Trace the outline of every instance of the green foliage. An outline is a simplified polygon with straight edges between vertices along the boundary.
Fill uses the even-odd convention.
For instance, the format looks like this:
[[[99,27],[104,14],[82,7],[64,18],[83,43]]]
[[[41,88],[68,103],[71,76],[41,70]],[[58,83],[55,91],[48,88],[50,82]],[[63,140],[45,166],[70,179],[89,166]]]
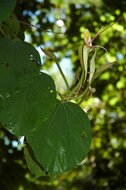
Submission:
[[[14,134],[18,137],[22,136],[26,136],[34,152],[36,158],[44,168],[46,172],[47,171],[52,175],[59,174],[64,172],[79,164],[83,160],[87,153],[90,145],[90,131],[88,136],[86,132],[86,137],[77,144],[73,141],[81,139],[81,133],[86,130],[86,126],[90,130],[89,122],[85,121],[85,116],[80,115],[74,120],[73,113],[69,114],[71,107],[71,103],[69,109],[61,104],[60,108],[54,109],[56,102],[56,95],[55,86],[53,81],[48,75],[43,73],[39,74],[38,64],[39,62],[39,57],[36,51],[32,46],[17,39],[11,40],[7,38],[0,38],[1,54],[0,58],[1,62],[1,78],[0,83],[1,89],[0,93],[3,100],[0,111],[0,120],[7,130]],[[66,126],[62,133],[63,139],[61,138],[61,134],[58,133],[65,124]],[[75,115],[78,115],[78,105],[74,109]],[[68,147],[70,136],[74,136],[75,139],[71,139],[70,145]],[[46,150],[41,151],[41,147],[45,146]],[[41,171],[35,170],[34,174],[38,171],[37,177]],[[53,120],[49,117],[51,113]],[[62,139],[60,144],[58,139]],[[76,146],[81,146],[79,150]],[[50,119],[52,120],[52,123],[49,123]],[[81,123],[78,122],[78,117]],[[47,158],[50,158],[49,163]],[[71,132],[69,131],[72,126]],[[75,151],[73,155],[72,151]],[[64,117],[60,115],[65,115]],[[66,119],[68,121],[66,124]],[[83,127],[83,122],[85,123]],[[50,129],[48,132],[48,127]]]
[[[25,145],[24,149],[24,153],[27,165],[29,169],[32,173],[33,174],[36,176],[37,179],[39,177],[45,175],[44,169],[42,168],[41,167],[41,166],[37,161],[35,158],[34,154],[32,150],[28,144],[27,143],[28,149]]]
[[[11,14],[3,23],[2,21],[1,28],[4,32],[6,35],[13,36],[15,38],[16,38],[16,34],[17,36],[20,31],[20,25],[18,20],[15,14]]]
[[[105,190],[126,190],[125,164],[126,156],[125,152],[126,146],[125,140],[126,136],[125,127],[126,119],[125,110],[126,104],[125,100],[126,94],[125,86],[126,82],[125,52],[125,35],[126,4],[125,0],[119,1],[101,1],[103,0],[92,1],[88,0],[84,2],[78,0],[74,1],[65,1],[45,0],[41,1],[35,0],[30,1],[18,1],[13,15],[11,11],[6,11],[0,6],[0,103],[0,117],[4,127],[0,123],[0,189],[6,190],[11,189],[15,190],[32,189],[82,190],[82,189]],[[71,130],[78,138],[80,143],[82,139],[86,141],[84,145],[88,143],[87,149],[89,149],[91,137],[90,125],[89,121],[85,124],[87,115],[75,102],[81,103],[81,107],[86,109],[90,119],[93,131],[93,139],[88,157],[84,149],[79,151],[79,145],[73,143],[74,147],[70,149],[70,141],[61,135],[59,139],[67,150],[68,160],[64,165],[59,154],[53,154],[57,147],[61,150],[61,146],[56,146],[52,147],[57,141],[58,125],[60,118],[66,120],[62,124],[62,130],[69,124],[66,115],[61,113],[66,113],[70,115]],[[86,43],[90,50],[89,55],[85,53],[82,57],[84,33],[87,28],[95,38],[92,43]],[[40,65],[40,57],[37,51],[32,45],[36,46],[43,45],[42,49],[47,50],[45,53],[52,59],[45,58],[42,53],[42,61],[43,65]],[[81,116],[80,112],[84,121],[82,133],[78,135],[78,123],[75,115]],[[60,112],[57,112],[58,117],[54,117],[57,122],[49,126],[50,119],[55,111],[57,104],[60,104]],[[98,36],[96,34],[102,26],[108,25],[114,21],[117,21],[120,16],[120,20]],[[24,134],[24,129],[27,134],[24,139],[23,147],[24,151],[20,151],[22,146],[19,139],[11,134]],[[9,121],[12,121],[18,125],[12,133]],[[62,70],[67,80],[68,82],[62,83],[60,76]],[[61,176],[49,179],[46,174],[58,174],[58,171]],[[40,75],[40,69],[45,71],[51,75],[55,81],[55,86],[52,79],[48,75],[43,73]],[[9,10],[9,5],[14,1],[0,1],[7,5],[6,10]],[[69,104],[73,108],[75,118],[66,105]],[[50,92],[46,85],[49,82],[50,87],[54,88],[53,93],[48,93]],[[60,73],[55,68],[54,63],[56,60],[58,68],[61,68]],[[52,162],[48,162],[50,157],[57,164],[55,168]],[[79,55],[81,64],[80,66],[77,51],[81,44]],[[108,51],[103,53],[103,49],[95,49],[102,46]],[[66,165],[70,171],[64,174],[60,174],[65,171]],[[46,126],[49,127],[49,132],[45,137]],[[90,131],[90,136],[86,136],[85,130]],[[60,20],[64,23],[62,26],[57,25]],[[27,90],[28,92],[26,102],[24,94]],[[69,87],[67,92],[64,86],[65,83]],[[68,149],[72,151],[74,158],[70,155]],[[25,34],[25,40],[31,43],[23,43]],[[86,155],[86,159],[80,165],[80,163]],[[29,26],[37,24],[37,28]],[[39,91],[36,86],[39,82]],[[27,171],[27,165],[31,172]],[[34,175],[38,178],[34,181]],[[83,62],[85,56],[87,61]],[[83,83],[86,77],[85,86]],[[61,65],[59,57],[62,59]],[[15,146],[15,142],[20,144]],[[87,98],[94,93],[88,100]],[[70,102],[74,100],[74,104]],[[77,164],[75,161],[77,156]],[[7,121],[7,126],[4,125]],[[46,136],[50,137],[47,140]],[[37,151],[37,146],[40,151]],[[46,145],[48,148],[46,152]],[[21,103],[25,101],[25,104]],[[76,107],[75,111],[73,107]],[[65,132],[68,131],[68,127]],[[99,44],[99,46],[94,45]]]
[[[4,98],[17,91],[21,90],[34,80],[34,79],[39,73],[39,67],[37,66],[37,62],[39,65],[40,61],[40,57],[38,53],[33,46],[16,38],[16,39],[11,40],[11,39],[3,37],[1,37],[0,40],[0,93],[2,96]]]
[[[1,0],[0,5],[0,25],[2,22],[3,21],[12,13],[14,8],[16,4],[16,0],[10,0],[12,1],[5,0]]]
[[[81,163],[88,153],[91,141],[91,131],[90,122],[85,112],[76,104],[68,102],[69,98],[68,98],[70,89],[66,78],[58,62],[58,59],[50,52],[46,51],[49,57],[54,58],[68,89],[68,94],[62,95],[59,93],[61,101],[57,100],[55,85],[51,77],[44,73],[40,72],[40,58],[38,53],[33,46],[19,39],[18,35],[19,31],[18,22],[15,16],[11,16],[1,27],[0,50],[0,94],[1,98],[0,111],[0,121],[7,130],[18,137],[25,136],[26,139],[33,154],[31,154],[26,142],[25,155],[28,166],[36,176],[42,176],[43,174],[48,172],[52,176],[61,174],[66,171],[73,168]],[[87,61],[85,71],[83,69],[83,77],[85,72],[85,80],[87,79]],[[87,50],[84,56],[88,60]],[[83,82],[83,78],[81,79],[81,86]],[[71,99],[73,97],[71,93]],[[15,30],[12,28],[15,27]],[[42,166],[43,172],[41,169]]]
[[[19,137],[22,136],[28,135],[33,131],[34,131],[43,124],[43,122],[47,119],[54,108],[56,103],[56,98],[55,87],[52,79],[47,75],[43,73],[42,73],[34,79],[34,81],[21,90],[19,90],[14,93],[3,101],[3,107],[0,111],[0,119],[2,123],[6,128],[8,130],[12,133]]]
[[[29,135],[28,136],[28,142],[32,147],[37,159],[41,165],[45,168],[45,170],[49,172],[50,175],[54,175],[61,174],[65,171],[71,169],[82,162],[83,158],[86,156],[90,146],[91,140],[91,129],[89,120],[86,113],[85,114],[81,108],[80,108],[75,104],[68,102],[62,102],[58,101],[56,107],[47,121],[42,125],[42,124],[34,131]]]

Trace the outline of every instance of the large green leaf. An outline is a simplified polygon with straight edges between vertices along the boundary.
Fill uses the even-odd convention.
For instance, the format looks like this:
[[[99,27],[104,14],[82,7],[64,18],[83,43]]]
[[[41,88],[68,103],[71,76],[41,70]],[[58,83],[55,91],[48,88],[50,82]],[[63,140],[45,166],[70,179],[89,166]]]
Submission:
[[[91,141],[91,129],[90,122],[88,118],[86,113],[77,105],[73,103],[67,102],[62,102],[58,101],[55,109],[50,117],[45,123],[35,130],[29,135],[28,136],[28,141],[30,144],[32,148],[36,158],[38,161],[50,175],[55,175],[60,174],[80,164],[87,154],[88,153]]]
[[[33,58],[35,61],[40,63],[40,58],[39,54],[33,46],[29,44],[16,39],[17,40],[11,40],[7,38],[0,38],[0,96],[1,94],[4,98],[5,97],[11,94],[16,91],[21,90],[19,89],[23,88],[29,84],[34,77],[39,74],[39,68],[35,62],[34,63]]]
[[[55,86],[53,81],[51,77],[44,73],[42,73],[38,76],[37,76],[35,80],[25,88],[15,93],[11,96],[7,97],[3,102],[3,106],[0,110],[0,121],[3,125],[8,130],[12,133],[18,136],[28,135],[31,131],[33,131],[43,124],[44,121],[47,120],[50,114],[54,108],[56,103],[56,97]]]
[[[6,19],[12,12],[16,4],[16,0],[0,0],[0,23]]]

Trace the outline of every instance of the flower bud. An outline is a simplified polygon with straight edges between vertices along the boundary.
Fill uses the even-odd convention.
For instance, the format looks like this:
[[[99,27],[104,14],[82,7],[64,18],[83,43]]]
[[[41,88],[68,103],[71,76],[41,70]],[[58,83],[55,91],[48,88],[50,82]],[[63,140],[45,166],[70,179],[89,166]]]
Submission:
[[[89,30],[87,30],[89,29],[85,30],[84,35],[84,41],[87,46],[92,46],[91,38]]]

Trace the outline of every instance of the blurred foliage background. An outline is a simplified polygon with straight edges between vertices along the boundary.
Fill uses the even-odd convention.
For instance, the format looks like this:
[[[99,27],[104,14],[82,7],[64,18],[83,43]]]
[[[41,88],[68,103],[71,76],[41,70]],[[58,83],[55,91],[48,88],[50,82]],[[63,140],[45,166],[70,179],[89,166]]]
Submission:
[[[37,190],[41,189],[48,190],[105,190],[126,190],[126,169],[125,165],[126,157],[126,116],[125,112],[126,106],[126,0],[72,0],[17,0],[17,5],[15,9],[15,13],[20,21],[20,25],[21,31],[19,35],[22,39],[31,43],[37,48],[40,53],[42,62],[42,70],[50,74],[54,79],[58,90],[61,92],[65,92],[65,86],[53,61],[49,59],[41,52],[40,47],[48,48],[55,53],[61,59],[60,63],[71,86],[72,86],[77,70],[80,65],[78,58],[78,46],[83,43],[83,33],[87,27],[90,31],[92,36],[94,36],[102,26],[105,26],[120,18],[120,20],[103,33],[94,41],[94,45],[97,44],[103,46],[108,50],[105,54],[104,50],[99,50],[99,57],[97,57],[97,65],[104,64],[104,63],[117,60],[117,63],[110,69],[101,75],[94,83],[95,91],[91,97],[80,106],[87,111],[92,124],[93,138],[91,148],[87,158],[82,165],[68,172],[61,176],[56,177],[52,179],[48,177],[43,177],[36,179],[32,176],[27,168],[22,148],[21,142],[16,139],[1,126],[0,127],[0,189],[5,190]],[[36,25],[37,27],[32,27],[29,25]]]

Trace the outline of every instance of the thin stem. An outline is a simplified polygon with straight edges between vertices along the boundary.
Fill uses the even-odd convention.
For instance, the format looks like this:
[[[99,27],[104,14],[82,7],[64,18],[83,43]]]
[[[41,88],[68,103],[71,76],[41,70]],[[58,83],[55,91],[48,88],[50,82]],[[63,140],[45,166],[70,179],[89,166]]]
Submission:
[[[90,84],[88,84],[86,88],[79,98],[80,98],[82,99],[78,102],[79,106],[84,100],[88,92]]]
[[[91,43],[102,33],[109,28],[119,21],[121,18],[119,18],[119,19],[113,22],[105,27],[102,27],[96,34],[91,41]]]
[[[66,85],[68,92],[70,91],[70,88],[67,80],[58,62],[57,60],[56,63],[56,64],[59,70],[60,74],[61,74],[64,81]]]
[[[0,31],[4,36],[9,37],[7,35],[2,28],[0,28]]]
[[[7,24],[5,24],[7,33],[9,33],[10,37],[17,38],[17,35],[12,31],[10,30],[9,32],[9,28]]]
[[[36,28],[44,32],[58,34],[65,34],[63,33],[58,32],[60,33],[56,32],[49,30],[45,30],[38,26],[24,22],[25,21],[17,20],[20,21],[18,22],[27,26]]]

